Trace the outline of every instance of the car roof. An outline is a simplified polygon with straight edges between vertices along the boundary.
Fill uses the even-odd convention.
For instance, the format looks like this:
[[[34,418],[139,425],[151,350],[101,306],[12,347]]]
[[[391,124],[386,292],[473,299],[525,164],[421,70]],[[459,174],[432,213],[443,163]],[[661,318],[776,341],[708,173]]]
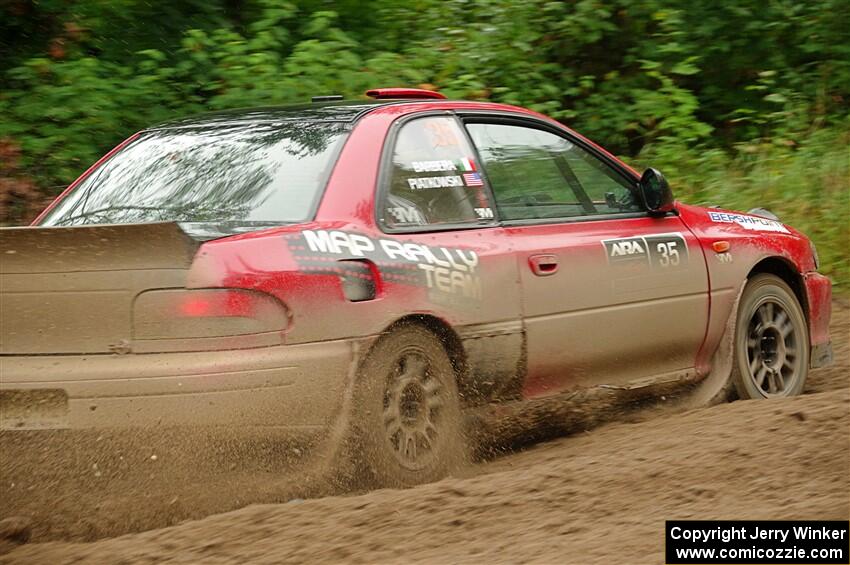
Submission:
[[[397,104],[411,104],[435,102],[427,99],[419,100],[402,99],[394,100],[382,99],[380,100],[354,100],[307,104],[244,108],[204,113],[173,120],[153,126],[149,130],[183,128],[250,125],[254,123],[261,123],[289,121],[334,122],[352,123],[370,111],[380,107]]]

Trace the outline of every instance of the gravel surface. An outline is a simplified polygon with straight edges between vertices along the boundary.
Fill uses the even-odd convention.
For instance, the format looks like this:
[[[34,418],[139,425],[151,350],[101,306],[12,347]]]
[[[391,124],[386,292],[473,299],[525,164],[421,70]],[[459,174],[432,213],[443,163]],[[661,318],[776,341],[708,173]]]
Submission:
[[[228,563],[232,562],[491,563],[507,562],[566,563],[662,563],[664,519],[850,519],[850,307],[837,301],[833,313],[833,341],[837,355],[836,366],[811,373],[806,396],[786,400],[738,402],[676,414],[659,412],[650,418],[633,418],[544,443],[467,468],[457,477],[406,490],[379,490],[342,496],[342,487],[320,481],[310,467],[300,468],[299,444],[250,444],[240,459],[231,453],[194,455],[214,461],[216,472],[201,477],[184,463],[170,463],[191,451],[167,450],[151,460],[150,446],[142,441],[136,453],[125,453],[125,469],[107,457],[96,470],[80,451],[63,452],[68,473],[29,467],[30,479],[21,476],[27,469],[10,462],[8,448],[0,464],[0,480],[4,490],[0,518],[16,515],[32,521],[32,542],[18,546],[8,543],[0,563],[135,562]],[[151,528],[157,529],[89,542],[78,541]],[[16,476],[25,486],[15,495],[7,486]],[[212,515],[256,501],[274,502]],[[92,438],[93,445],[110,445],[110,438]],[[59,457],[50,444],[43,448],[46,457]],[[138,467],[144,465],[146,479],[137,485]]]

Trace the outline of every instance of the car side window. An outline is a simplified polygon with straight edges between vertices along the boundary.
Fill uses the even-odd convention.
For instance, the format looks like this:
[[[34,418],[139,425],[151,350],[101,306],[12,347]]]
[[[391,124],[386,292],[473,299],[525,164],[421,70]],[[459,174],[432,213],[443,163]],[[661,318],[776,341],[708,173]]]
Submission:
[[[379,209],[380,218],[384,226],[395,229],[461,224],[491,223],[494,216],[486,186],[474,157],[472,149],[461,127],[453,117],[431,116],[415,119],[404,124],[396,136],[388,178],[389,185]]]
[[[620,176],[617,172],[585,149],[556,134],[536,128],[510,124],[484,123],[469,123],[467,128],[482,160],[482,164],[493,191],[500,217],[504,220],[553,219],[638,211],[642,210],[628,181]]]

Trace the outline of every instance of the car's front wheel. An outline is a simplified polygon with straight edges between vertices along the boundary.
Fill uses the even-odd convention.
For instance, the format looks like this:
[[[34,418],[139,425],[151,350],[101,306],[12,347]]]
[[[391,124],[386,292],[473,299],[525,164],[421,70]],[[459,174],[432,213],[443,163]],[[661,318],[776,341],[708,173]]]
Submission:
[[[461,414],[454,369],[445,348],[435,334],[418,325],[406,325],[398,328],[385,335],[375,344],[361,367],[355,391],[356,432],[360,451],[353,455],[361,459],[361,468],[369,471],[374,481],[383,486],[407,486],[437,480],[461,464],[465,455],[465,443],[462,437]]]
[[[808,372],[809,362],[808,332],[804,313],[793,291],[783,280],[771,274],[759,274],[749,280],[741,297],[737,317],[732,380],[739,397],[743,399],[751,399],[794,396],[802,393]]]

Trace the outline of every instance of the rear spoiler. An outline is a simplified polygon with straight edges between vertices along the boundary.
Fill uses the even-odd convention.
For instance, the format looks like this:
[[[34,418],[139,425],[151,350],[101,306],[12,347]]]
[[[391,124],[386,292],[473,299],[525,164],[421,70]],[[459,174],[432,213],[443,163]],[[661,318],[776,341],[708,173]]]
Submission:
[[[4,274],[43,273],[103,270],[174,268],[188,268],[200,244],[186,234],[176,221],[160,223],[59,227],[26,227],[0,228],[0,272]]]

